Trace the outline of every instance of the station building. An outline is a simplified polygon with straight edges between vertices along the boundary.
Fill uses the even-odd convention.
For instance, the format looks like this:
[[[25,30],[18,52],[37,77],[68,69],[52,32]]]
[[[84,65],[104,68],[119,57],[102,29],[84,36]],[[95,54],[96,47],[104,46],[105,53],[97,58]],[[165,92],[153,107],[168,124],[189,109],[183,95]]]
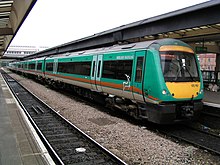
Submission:
[[[215,71],[216,69],[216,54],[214,53],[209,53],[205,54],[200,54],[198,55],[200,63],[201,69],[203,71]]]
[[[22,59],[22,58],[27,56],[38,52],[44,50],[48,48],[49,47],[43,46],[20,46],[12,45],[11,47],[10,45],[2,58],[0,58],[0,67],[2,67],[8,65],[9,62],[14,60],[17,59],[17,60]]]

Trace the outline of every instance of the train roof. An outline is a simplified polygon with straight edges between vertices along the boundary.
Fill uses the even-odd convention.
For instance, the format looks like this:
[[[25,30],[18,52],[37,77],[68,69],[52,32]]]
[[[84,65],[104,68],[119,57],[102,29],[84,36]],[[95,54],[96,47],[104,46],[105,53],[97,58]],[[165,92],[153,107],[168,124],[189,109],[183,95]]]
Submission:
[[[54,58],[67,57],[67,58],[71,56],[77,56],[86,55],[97,54],[109,52],[122,51],[132,50],[143,49],[148,49],[152,44],[163,45],[183,45],[189,47],[190,47],[189,45],[179,40],[168,38],[166,39],[162,39],[149,41],[139,42],[129,44],[119,45],[115,45],[107,47],[93,49],[89,50],[73,52],[58,55],[54,55],[47,57],[47,59]],[[44,59],[45,57],[41,58],[38,58],[34,60]]]
[[[93,49],[89,50],[73,52],[57,55],[53,55],[48,57],[47,59],[50,58],[54,58],[74,56],[86,55],[95,54],[110,52],[121,51],[119,50],[124,50],[124,51],[132,49],[132,50],[135,49],[145,49],[149,47],[149,45],[153,43],[155,41],[144,41],[146,42],[141,42],[128,44],[122,45],[115,45],[107,47]]]

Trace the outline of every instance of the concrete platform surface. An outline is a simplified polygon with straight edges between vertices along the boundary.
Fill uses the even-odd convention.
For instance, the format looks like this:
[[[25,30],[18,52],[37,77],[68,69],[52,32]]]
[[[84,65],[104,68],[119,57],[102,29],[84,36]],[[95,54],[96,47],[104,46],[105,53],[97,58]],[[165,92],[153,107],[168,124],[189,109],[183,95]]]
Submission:
[[[47,151],[43,145],[39,141],[39,136],[37,141],[36,132],[33,132],[34,129],[30,127],[28,123],[25,119],[24,114],[16,103],[2,77],[0,73],[0,165],[39,165],[54,164]]]

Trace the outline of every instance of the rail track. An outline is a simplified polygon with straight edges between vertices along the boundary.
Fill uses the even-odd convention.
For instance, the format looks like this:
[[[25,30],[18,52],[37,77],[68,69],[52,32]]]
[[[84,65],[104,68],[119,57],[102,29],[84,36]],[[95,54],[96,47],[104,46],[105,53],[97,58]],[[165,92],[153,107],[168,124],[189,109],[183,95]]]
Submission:
[[[216,107],[211,107],[205,106],[204,111],[205,112],[201,114],[201,118],[200,121],[195,121],[181,122],[177,124],[169,125],[156,125],[151,123],[143,124],[145,123],[140,124],[147,127],[145,128],[154,132],[167,136],[165,137],[172,137],[174,140],[177,139],[183,142],[185,142],[193,145],[202,149],[204,149],[220,156],[220,117],[219,115],[220,109],[216,109]]]
[[[172,128],[168,127],[163,127],[159,130],[163,133],[167,135],[181,140],[212,152],[216,154],[220,155],[220,109],[217,107],[213,107],[208,105],[204,105],[204,108],[202,113],[201,114],[199,121],[195,121],[180,123],[182,124],[174,125]]]
[[[15,97],[27,115],[29,119],[35,128],[56,164],[69,164],[73,165],[75,164],[79,165],[84,164],[101,164],[105,165],[126,164],[125,162],[109,151],[100,145],[78,128],[60,115],[33,94],[26,89],[20,84],[6,73],[1,70],[2,75]]]
[[[212,116],[220,119],[220,107],[217,107],[209,105],[204,105],[204,106],[203,110],[202,115]]]
[[[210,134],[209,132],[205,130],[203,131],[192,127],[187,125],[176,125],[171,128],[166,127],[160,128],[160,130],[159,131],[167,135],[181,140],[207,150],[219,155],[220,155],[220,136],[214,134]]]
[[[194,145],[212,152],[216,154],[220,155],[220,108],[211,106],[209,105],[204,105],[204,109],[199,120],[199,121],[190,122],[186,122],[181,124],[175,125],[172,128],[168,127],[161,127],[160,131],[165,134],[172,137],[185,141]]]
[[[204,105],[204,109],[202,113],[199,121],[205,126],[212,130],[213,130],[219,134],[220,136],[220,109],[219,107],[215,107],[207,105]]]

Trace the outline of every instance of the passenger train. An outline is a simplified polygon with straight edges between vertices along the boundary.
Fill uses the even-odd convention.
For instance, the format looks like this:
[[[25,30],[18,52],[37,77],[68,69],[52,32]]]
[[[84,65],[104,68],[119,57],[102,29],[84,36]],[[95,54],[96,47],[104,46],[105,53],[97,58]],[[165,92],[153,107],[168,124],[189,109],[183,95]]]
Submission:
[[[181,121],[198,118],[199,114],[203,107],[202,98],[203,100],[203,82],[199,64],[197,57],[192,48],[184,42],[174,39],[162,39],[160,40],[148,41],[123,45],[116,45],[108,47],[56,55],[23,61],[13,62],[9,64],[9,69],[38,79],[61,88],[68,86],[74,91],[83,96],[104,104],[110,107],[116,107],[137,118],[146,119],[152,122],[162,124],[169,124],[177,121]]]

